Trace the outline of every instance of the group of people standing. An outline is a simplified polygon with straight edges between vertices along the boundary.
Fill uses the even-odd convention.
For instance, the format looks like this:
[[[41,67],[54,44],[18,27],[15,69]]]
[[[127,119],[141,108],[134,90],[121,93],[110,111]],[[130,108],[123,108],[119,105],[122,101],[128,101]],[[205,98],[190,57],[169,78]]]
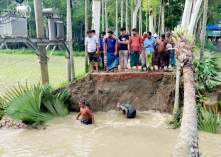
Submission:
[[[93,73],[93,63],[95,63],[96,71],[99,72],[98,66],[98,62],[101,62],[103,68],[106,72],[118,70],[118,64],[120,67],[120,71],[128,71],[128,60],[130,60],[130,67],[132,72],[134,66],[137,72],[140,65],[142,72],[146,67],[146,71],[172,70],[172,68],[176,63],[176,59],[173,47],[173,42],[172,37],[170,32],[167,32],[165,36],[163,33],[159,39],[155,33],[153,36],[151,32],[144,32],[142,37],[138,34],[136,28],[132,28],[132,35],[130,36],[126,33],[126,29],[124,27],[119,30],[121,30],[121,35],[117,38],[113,35],[113,31],[109,30],[106,36],[106,32],[102,32],[99,39],[95,34],[95,30],[87,30],[87,36],[85,39],[85,50],[86,54],[89,58],[90,64],[90,69]]]

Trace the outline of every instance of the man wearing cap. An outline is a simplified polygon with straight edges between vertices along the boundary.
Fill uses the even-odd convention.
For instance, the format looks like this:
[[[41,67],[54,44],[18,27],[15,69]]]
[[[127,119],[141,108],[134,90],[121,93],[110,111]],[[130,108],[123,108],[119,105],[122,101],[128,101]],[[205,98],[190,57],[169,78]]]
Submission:
[[[123,113],[124,115],[125,113],[125,117],[128,118],[135,118],[136,114],[136,110],[135,109],[132,105],[128,104],[122,104],[118,103],[116,107],[117,107],[118,111],[120,109]]]
[[[84,125],[94,124],[94,116],[91,111],[86,105],[85,101],[84,100],[80,100],[79,103],[80,111],[77,117],[76,116],[77,121],[79,117],[81,114],[82,120],[81,118],[81,123],[86,124]]]

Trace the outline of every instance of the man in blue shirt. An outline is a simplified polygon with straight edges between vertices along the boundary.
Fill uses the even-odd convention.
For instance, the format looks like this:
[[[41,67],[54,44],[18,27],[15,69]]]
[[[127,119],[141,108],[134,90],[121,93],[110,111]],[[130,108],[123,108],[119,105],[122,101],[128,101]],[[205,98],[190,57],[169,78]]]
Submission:
[[[125,113],[125,117],[128,118],[135,118],[136,114],[136,110],[135,109],[132,105],[128,104],[122,104],[118,103],[117,106],[118,111],[120,109],[123,113],[124,115]]]
[[[121,29],[121,34],[118,39],[119,49],[119,59],[121,71],[122,71],[124,68],[126,72],[127,71],[128,57],[128,49],[129,37],[126,33],[126,29],[123,27]]]
[[[156,44],[155,38],[151,36],[153,35],[152,34],[151,32],[147,32],[147,37],[144,41],[144,45],[146,58],[146,65],[148,69],[149,67],[152,71],[153,69],[152,61],[153,59],[154,48]]]
[[[104,47],[104,52],[106,55],[106,63],[107,61],[106,66],[106,70],[107,68],[106,72],[108,72],[113,69],[118,67],[118,63],[117,50],[117,40],[113,37],[113,33],[112,30],[109,30],[108,32],[108,36],[105,40]]]

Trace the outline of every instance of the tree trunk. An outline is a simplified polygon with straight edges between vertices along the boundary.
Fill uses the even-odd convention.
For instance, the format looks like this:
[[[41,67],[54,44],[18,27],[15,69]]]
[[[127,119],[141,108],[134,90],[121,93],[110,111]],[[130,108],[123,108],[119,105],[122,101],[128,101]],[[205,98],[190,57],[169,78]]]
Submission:
[[[88,25],[88,0],[85,0],[85,39],[87,35]],[[85,72],[87,73],[89,70],[88,58],[85,54]]]
[[[203,21],[202,25],[201,38],[201,42],[200,55],[200,59],[202,59],[204,54],[204,50],[205,40],[205,33],[206,29],[205,31],[207,21],[207,17],[208,7],[208,0],[204,0],[204,6]]]
[[[123,10],[124,6],[123,8],[124,4],[123,6],[124,0],[121,0],[121,26],[122,28],[124,24],[123,21],[123,14],[124,8]]]
[[[108,31],[108,17],[107,4],[107,0],[103,0],[105,1],[105,20],[106,26],[105,24],[106,28],[106,34]]]
[[[161,7],[162,5],[161,14],[161,34],[164,34],[165,30],[165,21],[164,16],[165,4],[164,0],[162,0],[162,2]]]
[[[93,0],[92,7],[92,30],[93,28],[96,32],[96,36],[99,37],[100,31],[99,33],[100,29],[100,0]]]
[[[116,31],[115,29],[117,39],[118,37],[118,0],[116,0],[116,20],[115,18],[116,22],[115,26],[116,24]]]
[[[102,14],[102,31],[104,31],[104,23],[105,25],[104,16],[104,0],[102,0],[102,10],[101,8]]]
[[[201,11],[198,16],[195,23],[193,34],[196,41],[198,40],[197,35],[197,27],[199,29],[200,18],[201,18],[203,12]]]
[[[142,20],[141,22],[142,18],[142,13],[141,8],[140,6],[139,13],[139,33],[141,36],[142,32],[142,27],[141,29],[142,25]]]
[[[148,29],[148,16],[149,18],[148,14],[148,10],[146,10],[146,33]]]
[[[194,75],[193,70],[191,66],[192,63],[189,62],[189,64],[183,68],[184,78],[184,107],[182,121],[180,131],[178,137],[178,138],[172,157],[197,157],[199,156],[198,147],[198,139],[197,124],[196,101],[195,92]]]
[[[160,5],[160,10],[158,22],[158,35],[160,38],[160,33],[161,19],[161,15],[162,9],[162,5]],[[161,1],[163,0],[159,0]],[[160,2],[160,4],[161,4],[161,3]]]
[[[188,27],[188,32],[189,34],[193,34],[194,27],[196,22],[197,17],[202,1],[203,0],[197,0],[196,4],[194,6],[194,10],[193,8],[192,13],[190,23]]]
[[[133,28],[137,27],[136,26],[137,18],[137,14],[138,10],[141,5],[141,0],[137,0],[136,6],[135,7],[133,11]]]
[[[149,11],[149,31],[153,33],[154,29],[153,28],[153,15],[152,11],[153,10]]]
[[[134,4],[133,0],[131,0],[131,30],[133,27],[133,12]]]
[[[153,24],[154,22],[153,27],[153,32],[151,33],[156,33],[156,25],[157,27],[156,18],[156,9],[154,7],[153,20]]]
[[[125,20],[126,24],[126,29],[127,33],[129,33],[128,22],[128,0],[126,0],[126,16]]]
[[[189,25],[189,21],[192,8],[193,0],[186,0],[185,2],[185,6],[183,14],[181,26],[182,28],[186,28],[187,29]]]

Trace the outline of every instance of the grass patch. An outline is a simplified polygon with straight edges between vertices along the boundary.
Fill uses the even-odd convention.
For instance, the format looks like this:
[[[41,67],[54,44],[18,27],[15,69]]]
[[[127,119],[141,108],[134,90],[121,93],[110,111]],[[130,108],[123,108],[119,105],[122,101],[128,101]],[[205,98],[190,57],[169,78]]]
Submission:
[[[40,76],[40,66],[38,62],[38,57],[34,54],[28,54],[24,55],[16,54],[6,54],[0,53],[0,95],[3,95],[6,90],[14,86],[17,86],[18,82],[25,86],[26,82],[30,85],[36,84],[41,81]],[[64,56],[52,56],[48,62],[49,80],[50,85],[54,87],[60,87],[66,84],[66,60]],[[84,74],[85,68],[85,58],[83,57],[76,57],[74,58],[75,68],[75,75],[77,78],[81,78]]]
[[[32,52],[30,49],[26,49],[25,48],[21,49],[4,49],[0,51],[0,53],[7,54],[33,54],[33,50]],[[53,56],[64,56],[66,52],[67,51],[55,50],[52,55]],[[84,51],[73,51],[73,55],[76,57],[83,56],[81,57],[85,56],[85,55]],[[52,50],[48,50],[47,53],[47,55],[50,55],[51,51]]]

